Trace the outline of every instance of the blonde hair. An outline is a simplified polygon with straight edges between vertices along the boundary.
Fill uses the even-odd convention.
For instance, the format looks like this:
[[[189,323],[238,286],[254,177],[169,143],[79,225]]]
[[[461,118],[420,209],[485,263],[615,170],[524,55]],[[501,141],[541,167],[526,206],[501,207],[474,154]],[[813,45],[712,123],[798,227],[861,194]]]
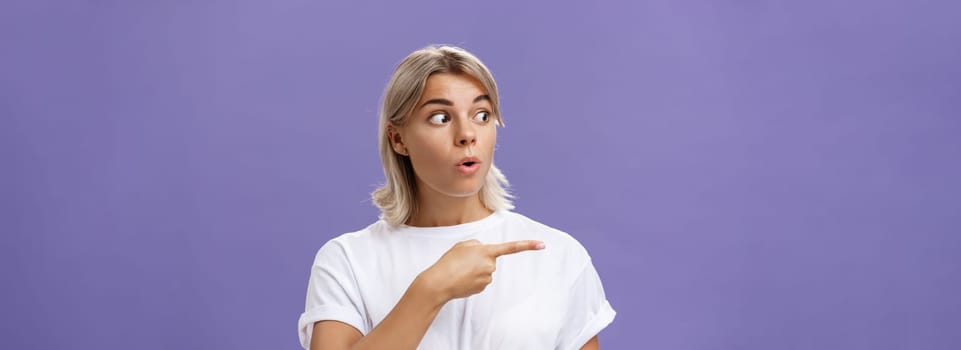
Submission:
[[[379,133],[379,150],[383,165],[386,183],[372,193],[373,202],[381,211],[381,219],[392,225],[398,225],[407,222],[417,211],[416,193],[417,189],[414,170],[409,158],[394,152],[389,139],[387,127],[388,123],[396,127],[403,126],[421,97],[428,77],[436,73],[466,74],[479,81],[486,90],[489,96],[495,122],[500,126],[504,126],[499,109],[499,103],[497,87],[492,75],[485,65],[476,57],[462,48],[438,45],[425,47],[410,54],[396,67],[385,90],[380,112]],[[485,183],[480,191],[480,198],[485,207],[491,210],[513,209],[512,196],[507,190],[508,182],[503,173],[492,163],[485,179]]]

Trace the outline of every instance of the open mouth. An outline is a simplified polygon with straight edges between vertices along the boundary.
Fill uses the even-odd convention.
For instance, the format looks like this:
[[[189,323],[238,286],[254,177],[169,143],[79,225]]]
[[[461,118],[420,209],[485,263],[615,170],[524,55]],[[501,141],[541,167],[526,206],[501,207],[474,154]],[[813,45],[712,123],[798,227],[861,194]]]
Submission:
[[[461,166],[471,167],[479,163],[479,159],[475,157],[465,157],[460,160],[460,161],[461,162],[456,165]]]
[[[464,174],[469,175],[473,174],[479,170],[479,166],[480,160],[474,157],[466,157],[462,159],[461,158],[461,162],[457,164],[457,168],[460,172]]]

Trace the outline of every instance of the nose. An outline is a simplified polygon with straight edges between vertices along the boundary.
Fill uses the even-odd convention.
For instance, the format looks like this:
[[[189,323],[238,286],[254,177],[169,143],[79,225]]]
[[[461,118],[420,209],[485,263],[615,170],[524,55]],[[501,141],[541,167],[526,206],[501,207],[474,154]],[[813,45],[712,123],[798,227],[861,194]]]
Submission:
[[[460,146],[471,146],[477,143],[476,134],[473,126],[469,123],[463,123],[459,129],[456,138],[456,143]]]

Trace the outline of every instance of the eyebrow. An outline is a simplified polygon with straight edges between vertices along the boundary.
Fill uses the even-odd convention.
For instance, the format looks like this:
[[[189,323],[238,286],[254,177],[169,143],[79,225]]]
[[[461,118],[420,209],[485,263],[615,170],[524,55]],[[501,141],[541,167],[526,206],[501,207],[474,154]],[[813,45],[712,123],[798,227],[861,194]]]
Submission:
[[[431,99],[423,103],[419,108],[420,109],[424,107],[429,104],[438,104],[447,106],[451,106],[455,105],[449,100],[441,98]],[[477,103],[481,101],[485,101],[485,100],[489,102],[491,99],[489,95],[486,94],[477,96],[472,103]]]

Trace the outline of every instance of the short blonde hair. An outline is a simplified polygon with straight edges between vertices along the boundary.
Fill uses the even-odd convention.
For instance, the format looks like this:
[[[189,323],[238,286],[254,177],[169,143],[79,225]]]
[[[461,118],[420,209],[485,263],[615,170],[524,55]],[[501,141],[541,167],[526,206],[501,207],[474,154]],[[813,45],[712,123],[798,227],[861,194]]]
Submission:
[[[427,80],[432,74],[439,73],[466,74],[479,81],[483,87],[487,90],[496,124],[503,127],[504,124],[500,114],[497,87],[492,75],[485,65],[475,56],[459,47],[437,45],[425,47],[410,54],[397,66],[385,90],[380,115],[378,142],[386,180],[386,184],[372,192],[373,203],[382,211],[380,218],[392,225],[399,225],[407,222],[416,212],[418,208],[416,197],[417,186],[413,167],[409,158],[394,152],[388,134],[387,123],[398,127],[404,125],[421,97]],[[491,210],[513,209],[512,196],[507,190],[509,185],[503,173],[492,163],[484,184],[480,191],[480,198],[485,207]]]

